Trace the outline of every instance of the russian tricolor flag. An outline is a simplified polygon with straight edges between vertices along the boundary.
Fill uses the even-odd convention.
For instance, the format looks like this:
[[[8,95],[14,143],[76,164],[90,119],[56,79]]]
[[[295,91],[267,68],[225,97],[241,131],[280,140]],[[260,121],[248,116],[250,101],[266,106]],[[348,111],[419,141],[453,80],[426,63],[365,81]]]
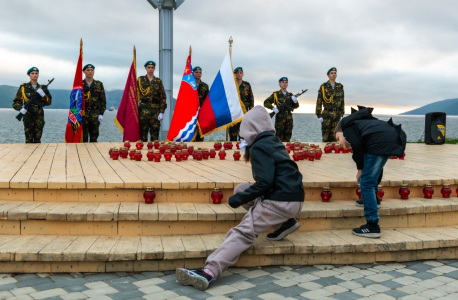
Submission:
[[[199,113],[198,122],[202,135],[206,135],[214,131],[222,130],[234,125],[242,120],[243,116],[246,111],[244,106],[240,99],[238,88],[234,76],[231,60],[231,54],[229,50],[211,87],[209,93],[202,106]]]

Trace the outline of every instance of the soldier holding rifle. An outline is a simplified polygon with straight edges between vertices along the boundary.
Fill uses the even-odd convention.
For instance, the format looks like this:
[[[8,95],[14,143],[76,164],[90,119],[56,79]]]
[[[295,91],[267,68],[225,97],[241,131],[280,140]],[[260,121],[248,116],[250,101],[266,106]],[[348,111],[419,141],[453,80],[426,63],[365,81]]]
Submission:
[[[27,74],[30,78],[30,82],[21,84],[13,101],[13,108],[18,111],[23,115],[23,120],[26,143],[41,143],[41,137],[45,123],[43,106],[51,106],[52,98],[47,86],[38,84],[39,71],[37,67],[32,67],[27,72]],[[27,104],[30,100],[32,104]]]

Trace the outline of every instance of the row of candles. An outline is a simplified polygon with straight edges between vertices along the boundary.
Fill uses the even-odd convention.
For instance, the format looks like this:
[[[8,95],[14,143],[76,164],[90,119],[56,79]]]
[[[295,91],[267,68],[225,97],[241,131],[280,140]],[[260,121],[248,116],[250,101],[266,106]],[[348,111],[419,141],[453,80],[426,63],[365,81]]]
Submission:
[[[147,142],[146,146],[148,150],[155,149],[160,150],[163,155],[165,150],[170,149],[174,154],[174,150],[180,150],[184,149],[193,148],[193,146],[189,146],[184,142],[163,142],[165,141],[160,142],[157,140],[153,142]],[[214,150],[221,150],[223,147],[225,150],[229,150],[233,149],[233,143],[229,141],[223,142],[225,143],[217,142],[214,143]],[[137,141],[135,145],[136,150],[142,150],[145,145],[142,141]],[[125,141],[123,146],[129,151],[131,147],[131,143],[129,141]],[[237,149],[239,149],[240,142],[236,142]]]
[[[160,162],[163,154],[165,161],[170,161],[174,155],[176,161],[179,162],[188,160],[189,156],[196,160],[199,160],[211,158],[215,158],[218,153],[220,160],[225,160],[226,154],[225,150],[221,150],[217,153],[214,148],[210,149],[206,148],[197,148],[196,152],[191,145],[188,149],[177,150],[165,149],[165,151],[149,149],[146,155],[148,161]],[[119,151],[117,148],[110,148],[109,153],[110,157],[114,160],[118,160],[120,157],[125,159],[129,157],[132,160],[141,161],[143,157],[141,150],[134,150],[134,149],[129,152],[126,147],[122,147]],[[239,161],[241,157],[241,154],[239,150],[235,150],[233,154],[234,161]]]

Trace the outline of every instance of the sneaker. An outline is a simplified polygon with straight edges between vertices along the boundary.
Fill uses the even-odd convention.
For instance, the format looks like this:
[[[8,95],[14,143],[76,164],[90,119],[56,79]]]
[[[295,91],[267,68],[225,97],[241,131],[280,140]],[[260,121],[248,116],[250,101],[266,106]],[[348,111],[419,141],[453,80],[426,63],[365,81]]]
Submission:
[[[372,238],[378,238],[381,236],[381,232],[380,228],[378,224],[376,225],[365,224],[358,228],[353,229],[352,233],[355,235],[363,237]]]
[[[364,207],[363,200],[361,199],[362,200],[357,200],[356,202],[356,206],[360,207]],[[380,207],[381,203],[381,199],[378,197],[376,197],[377,203],[377,207]]]
[[[267,234],[267,239],[277,241],[281,240],[287,236],[287,235],[292,233],[298,229],[302,225],[293,218],[292,218],[283,223],[279,229],[274,232]]]
[[[189,270],[182,268],[178,268],[180,269],[176,269],[176,277],[178,282],[182,285],[187,286],[191,285],[195,288],[202,291],[206,290],[211,282],[215,280],[213,277],[203,271],[203,269],[197,270]]]

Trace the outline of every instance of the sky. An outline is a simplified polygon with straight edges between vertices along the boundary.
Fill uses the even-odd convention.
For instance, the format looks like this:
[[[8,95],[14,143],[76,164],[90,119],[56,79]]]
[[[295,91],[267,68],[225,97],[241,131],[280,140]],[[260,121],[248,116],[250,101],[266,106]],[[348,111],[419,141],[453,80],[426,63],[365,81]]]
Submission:
[[[376,107],[377,114],[397,114],[435,101],[458,97],[455,72],[458,68],[458,21],[458,1],[454,0],[369,0],[308,0],[275,1],[271,0],[186,0],[174,13],[174,97],[178,94],[189,46],[193,48],[192,63],[203,68],[203,81],[211,85],[227,51],[229,36],[234,38],[232,57],[233,67],[242,66],[245,74],[244,80],[251,82],[256,103],[260,104],[274,91],[278,90],[278,79],[286,75],[289,79],[289,91],[293,93],[308,89],[299,99],[300,107],[296,112],[313,113],[320,84],[328,80],[326,73],[331,66],[338,69],[337,82],[344,84],[346,108],[356,104]],[[133,45],[137,47],[138,75],[145,75],[143,64],[148,60],[159,61],[159,13],[145,0],[64,0],[17,1],[0,0],[0,84],[17,86],[29,80],[25,72],[32,66],[40,68],[40,82],[55,77],[52,88],[71,89],[79,50],[79,39],[84,38],[84,64],[89,63],[96,65],[95,79],[102,81],[107,90],[124,88],[131,62]]]

